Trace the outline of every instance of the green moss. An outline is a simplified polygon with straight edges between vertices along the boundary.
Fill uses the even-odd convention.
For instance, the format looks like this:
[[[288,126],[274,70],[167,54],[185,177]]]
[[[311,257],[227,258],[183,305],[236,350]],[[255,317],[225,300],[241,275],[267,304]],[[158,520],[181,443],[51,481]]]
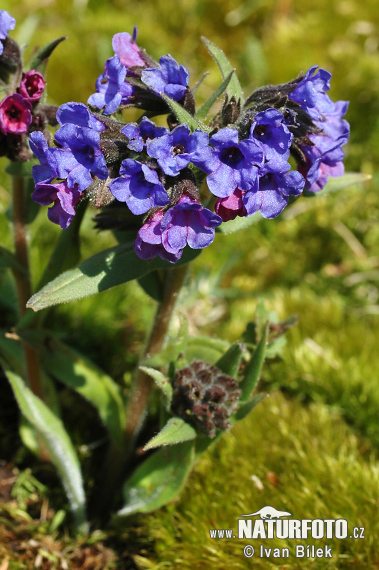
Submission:
[[[261,403],[249,418],[234,427],[230,434],[224,436],[199,463],[189,480],[180,501],[144,519],[145,536],[155,541],[155,558],[145,561],[139,556],[138,561],[141,568],[221,569],[234,568],[355,568],[372,567],[377,553],[376,536],[379,529],[376,500],[378,485],[378,468],[373,458],[362,458],[359,441],[335,412],[320,404],[314,404],[305,410],[299,402],[286,400],[280,393],[275,393]],[[291,513],[293,518],[326,519],[345,518],[351,530],[355,525],[365,527],[365,540],[256,540],[267,548],[290,548],[290,559],[245,559],[242,552],[244,545],[253,542],[246,540],[210,540],[209,529],[236,529],[239,515],[257,511],[267,504]],[[332,546],[333,560],[296,559],[294,553],[296,545],[305,543]]]

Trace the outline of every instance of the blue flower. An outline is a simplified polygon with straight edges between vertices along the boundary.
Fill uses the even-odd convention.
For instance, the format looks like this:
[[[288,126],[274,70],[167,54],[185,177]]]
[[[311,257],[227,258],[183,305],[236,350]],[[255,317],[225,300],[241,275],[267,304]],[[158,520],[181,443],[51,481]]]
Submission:
[[[192,135],[189,127],[185,124],[181,124],[165,135],[155,139],[147,141],[147,152],[149,156],[157,159],[159,165],[165,173],[170,176],[177,176],[183,168],[187,167],[190,162],[197,166],[203,170],[210,167],[214,161],[212,151],[208,144],[208,134],[200,130],[196,130]]]
[[[295,196],[300,195],[304,187],[305,181],[300,172],[295,171],[291,171],[285,174],[278,174],[272,173],[262,176],[259,180],[259,190],[254,192],[250,191],[244,193],[242,197],[242,201],[245,207],[248,216],[259,211],[264,218],[273,218],[280,214],[281,212],[288,203],[289,196]]]
[[[8,12],[4,10],[0,10],[0,56],[3,52],[4,47],[2,41],[5,40],[8,34],[9,30],[13,30],[15,28],[16,22],[14,18],[10,16]]]
[[[130,159],[126,159],[122,161],[120,172],[120,176],[112,181],[110,185],[110,190],[112,194],[118,201],[125,202],[133,214],[138,215],[143,214],[152,208],[160,206],[164,206],[170,203],[167,193],[162,184],[159,180],[157,172],[151,169],[146,165],[138,161]]]
[[[146,117],[143,117],[140,123],[130,123],[121,130],[122,135],[123,134],[129,139],[128,148],[137,152],[142,152],[146,147],[147,141],[163,136],[169,132],[167,128],[163,127],[157,127],[151,120]]]
[[[134,87],[125,81],[127,70],[116,55],[112,58],[108,59],[105,63],[104,73],[100,75],[96,82],[96,92],[89,97],[88,104],[103,110],[104,114],[108,115],[116,112],[120,105],[129,103],[134,93]]]
[[[308,137],[312,144],[300,144],[300,150],[304,159],[299,160],[298,169],[306,178],[306,188],[313,193],[322,189],[327,182],[329,176],[341,176],[344,171],[343,159],[344,153],[341,147],[349,140],[349,124],[343,118],[347,111],[348,103],[344,101],[333,102],[326,93],[330,88],[330,82],[331,74],[321,68],[314,74],[318,66],[313,66],[307,72],[304,77],[290,94],[289,98],[301,106],[311,118],[315,126],[319,129],[319,133],[309,133]],[[294,120],[290,115],[289,122]]]
[[[163,93],[172,99],[178,101],[182,100],[185,94],[189,81],[189,71],[183,66],[178,64],[174,58],[169,54],[161,57],[159,61],[161,67],[157,68],[147,68],[142,71],[141,79],[150,89],[159,94]]]
[[[261,145],[253,138],[246,139],[239,142],[238,132],[231,128],[223,128],[210,138],[209,142],[213,147],[213,151],[212,160],[208,161],[208,165],[204,164],[204,170],[210,173],[207,178],[207,183],[210,190],[217,197],[224,198],[231,195],[238,188],[243,191],[252,190],[258,190],[258,169],[264,165],[264,154]]]
[[[58,123],[62,126],[66,124],[73,124],[79,127],[83,127],[90,128],[96,131],[101,132],[106,129],[106,126],[90,112],[84,103],[70,102],[59,106],[56,116]]]
[[[293,136],[284,122],[284,116],[276,109],[270,108],[265,111],[256,114],[250,130],[250,136],[259,141],[264,152],[265,158],[264,170],[267,172],[285,172],[289,169],[288,160],[290,153],[290,147],[292,142]]]

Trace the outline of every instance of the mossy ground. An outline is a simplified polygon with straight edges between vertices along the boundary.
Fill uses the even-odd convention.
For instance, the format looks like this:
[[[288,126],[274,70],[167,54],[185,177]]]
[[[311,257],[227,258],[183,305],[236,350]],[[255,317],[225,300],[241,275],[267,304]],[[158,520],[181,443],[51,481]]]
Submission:
[[[336,1],[236,3],[231,0],[186,2],[167,0],[124,3],[116,0],[38,3],[34,0],[4,1],[1,7],[16,16],[18,38],[31,45],[46,42],[59,35],[70,35],[51,58],[47,76],[50,101],[59,104],[71,100],[86,100],[111,50],[111,35],[139,25],[139,43],[156,57],[169,52],[189,68],[196,81],[205,68],[212,71],[201,92],[204,100],[219,83],[218,71],[200,44],[199,35],[205,35],[223,48],[236,66],[246,93],[264,82],[285,82],[316,63],[332,71],[332,99],[351,99],[348,118],[353,131],[346,158],[347,169],[374,174],[371,183],[320,199],[300,200],[276,220],[264,221],[238,235],[218,237],[197,261],[180,308],[194,334],[210,334],[234,341],[254,315],[258,297],[283,318],[298,313],[300,324],[289,332],[283,361],[269,363],[260,386],[270,394],[250,416],[222,438],[196,466],[179,501],[151,515],[135,517],[123,531],[99,533],[77,539],[69,534],[68,518],[59,520],[65,505],[57,479],[22,451],[18,434],[17,408],[2,380],[0,429],[2,457],[22,471],[31,466],[17,492],[11,498],[9,483],[18,474],[12,471],[1,479],[4,505],[0,506],[0,569],[56,568],[217,568],[375,568],[379,566],[378,528],[379,362],[377,347],[379,332],[378,245],[379,73],[377,1]],[[143,342],[143,330],[151,319],[155,305],[133,283],[54,310],[52,324],[70,344],[82,350],[121,383],[127,383]],[[242,540],[210,540],[209,529],[235,528],[238,515],[257,510],[266,504],[290,512],[297,518],[346,518],[351,526],[365,527],[365,540],[331,541],[333,560],[294,559],[294,544],[261,542],[266,546],[289,546],[291,559],[244,559]],[[46,222],[46,210],[41,210],[31,236],[35,284],[59,230]],[[86,213],[82,258],[114,243],[108,234],[94,234],[90,212]],[[14,290],[9,275],[2,274],[0,286],[9,301],[1,316],[5,326],[11,326]],[[102,440],[101,427],[77,424],[87,444]],[[8,207],[7,178],[1,177],[0,212]],[[61,394],[69,409],[74,399],[67,392]],[[84,463],[89,450],[82,445],[79,452]],[[1,243],[12,246],[1,227]],[[200,298],[193,293],[197,284]],[[34,480],[45,482],[43,489]]]

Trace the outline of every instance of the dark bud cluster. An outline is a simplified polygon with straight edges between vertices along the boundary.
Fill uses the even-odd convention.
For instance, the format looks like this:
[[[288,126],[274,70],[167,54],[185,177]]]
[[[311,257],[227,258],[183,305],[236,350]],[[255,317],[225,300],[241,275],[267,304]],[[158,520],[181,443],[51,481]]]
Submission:
[[[230,417],[236,411],[241,391],[236,380],[225,374],[218,368],[201,361],[195,361],[190,365],[176,372],[173,386],[174,390],[172,408],[173,413],[181,417],[211,438],[215,437],[217,430],[224,430],[230,427]]]

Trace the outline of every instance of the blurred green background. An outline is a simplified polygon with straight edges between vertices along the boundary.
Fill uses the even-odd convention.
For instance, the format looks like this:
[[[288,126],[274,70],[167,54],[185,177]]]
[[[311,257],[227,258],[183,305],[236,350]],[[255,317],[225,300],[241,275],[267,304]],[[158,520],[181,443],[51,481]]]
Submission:
[[[372,174],[370,183],[321,198],[300,199],[277,219],[264,221],[237,235],[221,236],[195,261],[192,278],[180,306],[193,334],[209,334],[233,341],[240,336],[248,320],[253,319],[258,297],[283,319],[292,314],[299,314],[299,325],[289,333],[284,360],[270,363],[264,374],[261,387],[271,394],[248,419],[221,440],[201,463],[191,477],[181,500],[156,514],[131,521],[134,526],[126,530],[112,562],[122,569],[128,563],[144,568],[272,568],[374,568],[379,562],[378,532],[379,366],[379,257],[378,198],[379,174],[379,8],[376,0],[309,0],[206,1],[174,0],[107,1],[103,0],[19,1],[3,1],[2,6],[18,20],[12,36],[25,45],[26,58],[35,44],[42,45],[63,34],[70,37],[56,49],[47,69],[49,102],[86,101],[107,57],[112,55],[111,41],[113,34],[139,27],[138,43],[157,59],[168,52],[189,69],[192,86],[207,69],[211,72],[197,93],[200,104],[220,82],[219,72],[199,39],[202,34],[224,49],[236,69],[246,94],[266,83],[284,83],[316,63],[333,73],[331,98],[351,101],[347,117],[351,125],[351,140],[346,149],[346,170]],[[64,340],[87,353],[120,383],[127,383],[143,342],[143,331],[152,319],[154,305],[136,285],[129,284],[91,298],[55,309],[50,325],[61,331]],[[365,541],[333,541],[334,560],[257,560],[244,560],[242,546],[234,541],[210,541],[208,528],[231,528],[241,512],[251,512],[269,504],[292,513],[298,518],[347,518],[352,526],[366,526]],[[35,283],[60,230],[48,222],[43,207],[30,234]],[[84,221],[83,258],[115,242],[111,235],[95,233],[90,210]],[[0,212],[8,207],[8,180],[2,175],[0,190]],[[12,284],[6,275],[0,285],[10,293],[6,319],[12,322]],[[95,436],[91,424],[80,435],[90,443]],[[10,241],[1,227],[1,241],[10,246]]]

